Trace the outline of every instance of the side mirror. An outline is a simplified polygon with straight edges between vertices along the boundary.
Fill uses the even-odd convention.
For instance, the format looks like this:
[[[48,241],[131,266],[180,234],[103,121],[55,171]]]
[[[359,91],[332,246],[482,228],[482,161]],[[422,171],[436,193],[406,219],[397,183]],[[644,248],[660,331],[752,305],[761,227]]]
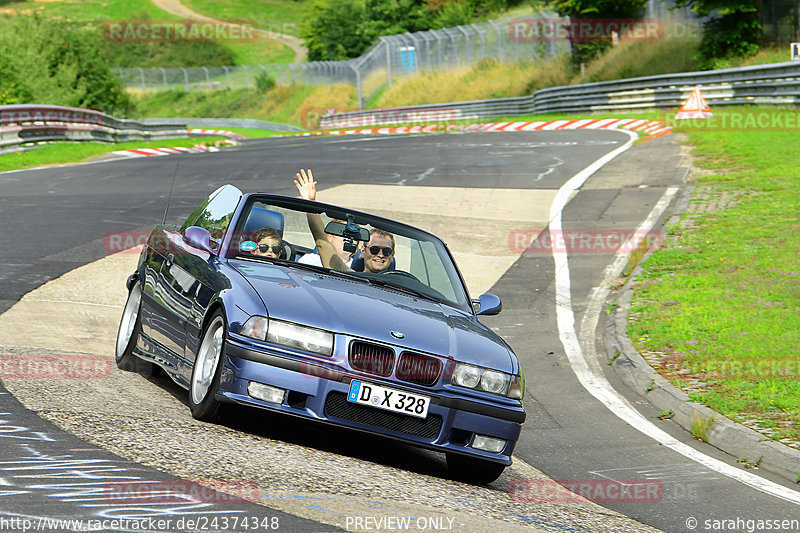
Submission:
[[[502,303],[500,298],[496,295],[487,293],[480,296],[478,300],[472,299],[472,305],[478,305],[479,309],[476,314],[489,316],[499,314],[502,310]]]
[[[214,254],[214,251],[211,246],[211,239],[210,232],[203,228],[196,226],[192,226],[187,228],[183,236],[183,240],[190,246],[205,251],[210,254]]]

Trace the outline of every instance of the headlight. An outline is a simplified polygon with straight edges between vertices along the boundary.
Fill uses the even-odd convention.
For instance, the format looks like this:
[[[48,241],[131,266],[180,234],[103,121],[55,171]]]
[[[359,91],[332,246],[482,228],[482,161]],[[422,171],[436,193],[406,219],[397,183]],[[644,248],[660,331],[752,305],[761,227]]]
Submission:
[[[509,381],[508,375],[495,371],[487,370],[482,375],[480,384],[482,389],[488,392],[496,394],[503,394]]]
[[[454,373],[453,382],[457,385],[468,388],[475,388],[479,383],[481,376],[481,372],[479,368],[474,366],[463,364],[458,364]]]
[[[282,321],[259,316],[253,316],[241,327],[240,334],[279,345],[328,356],[332,354],[334,337],[332,333],[318,329]]]
[[[268,320],[266,317],[258,316],[251,316],[242,327],[239,334],[260,340],[265,340],[268,326]]]
[[[521,399],[524,392],[524,379],[519,376],[514,376],[501,372],[461,363],[456,363],[451,380],[452,384],[462,387],[501,395],[517,399]]]

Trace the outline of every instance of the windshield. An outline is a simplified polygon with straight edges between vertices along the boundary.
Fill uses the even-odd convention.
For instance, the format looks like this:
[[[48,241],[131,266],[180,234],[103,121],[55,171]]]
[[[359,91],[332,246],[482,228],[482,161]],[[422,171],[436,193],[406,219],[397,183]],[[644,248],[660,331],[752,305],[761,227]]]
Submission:
[[[470,311],[469,298],[460,276],[443,242],[428,233],[378,217],[342,208],[325,208],[323,212],[310,215],[321,219],[320,227],[325,227],[334,234],[324,234],[332,252],[336,253],[341,261],[325,260],[325,253],[320,253],[309,225],[308,205],[288,199],[254,196],[249,198],[239,218],[228,251],[228,256],[258,260],[284,262],[301,268],[316,269],[343,275],[361,277],[365,282],[422,297]],[[358,227],[349,226],[349,231],[341,231],[350,222]],[[371,239],[365,242],[359,239],[367,236]]]
[[[227,229],[238,203],[243,195],[241,191],[233,185],[228,184],[220,187],[210,194],[187,218],[181,227],[182,234],[191,226],[197,226],[208,230],[213,241],[219,241]]]

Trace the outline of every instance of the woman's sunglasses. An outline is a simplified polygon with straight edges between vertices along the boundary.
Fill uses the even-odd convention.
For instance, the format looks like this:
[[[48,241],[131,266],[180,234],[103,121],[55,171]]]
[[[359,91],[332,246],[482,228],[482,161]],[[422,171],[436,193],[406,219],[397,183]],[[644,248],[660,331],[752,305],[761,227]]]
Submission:
[[[379,252],[382,251],[384,256],[388,257],[392,255],[394,250],[390,247],[369,246],[368,249],[371,255],[378,255]]]
[[[258,244],[258,248],[260,252],[265,253],[271,249],[274,254],[278,255],[281,253],[282,249],[281,245]]]

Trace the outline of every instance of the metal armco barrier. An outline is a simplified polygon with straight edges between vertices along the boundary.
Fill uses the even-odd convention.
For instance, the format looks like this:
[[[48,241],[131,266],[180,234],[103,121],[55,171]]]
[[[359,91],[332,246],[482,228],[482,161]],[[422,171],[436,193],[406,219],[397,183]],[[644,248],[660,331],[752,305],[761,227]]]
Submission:
[[[142,123],[134,120],[119,119],[101,112],[93,110],[58,106],[38,105],[0,105],[0,148],[10,146],[33,142],[58,140],[115,142],[134,141],[144,141],[188,137],[186,125]]]
[[[428,122],[553,113],[587,113],[663,110],[680,107],[695,87],[699,87],[710,107],[729,105],[782,105],[791,106],[800,104],[800,62],[782,63],[707,71],[661,75],[542,89],[529,96],[370,110],[329,115],[320,117],[320,128],[351,128],[378,125]]]

